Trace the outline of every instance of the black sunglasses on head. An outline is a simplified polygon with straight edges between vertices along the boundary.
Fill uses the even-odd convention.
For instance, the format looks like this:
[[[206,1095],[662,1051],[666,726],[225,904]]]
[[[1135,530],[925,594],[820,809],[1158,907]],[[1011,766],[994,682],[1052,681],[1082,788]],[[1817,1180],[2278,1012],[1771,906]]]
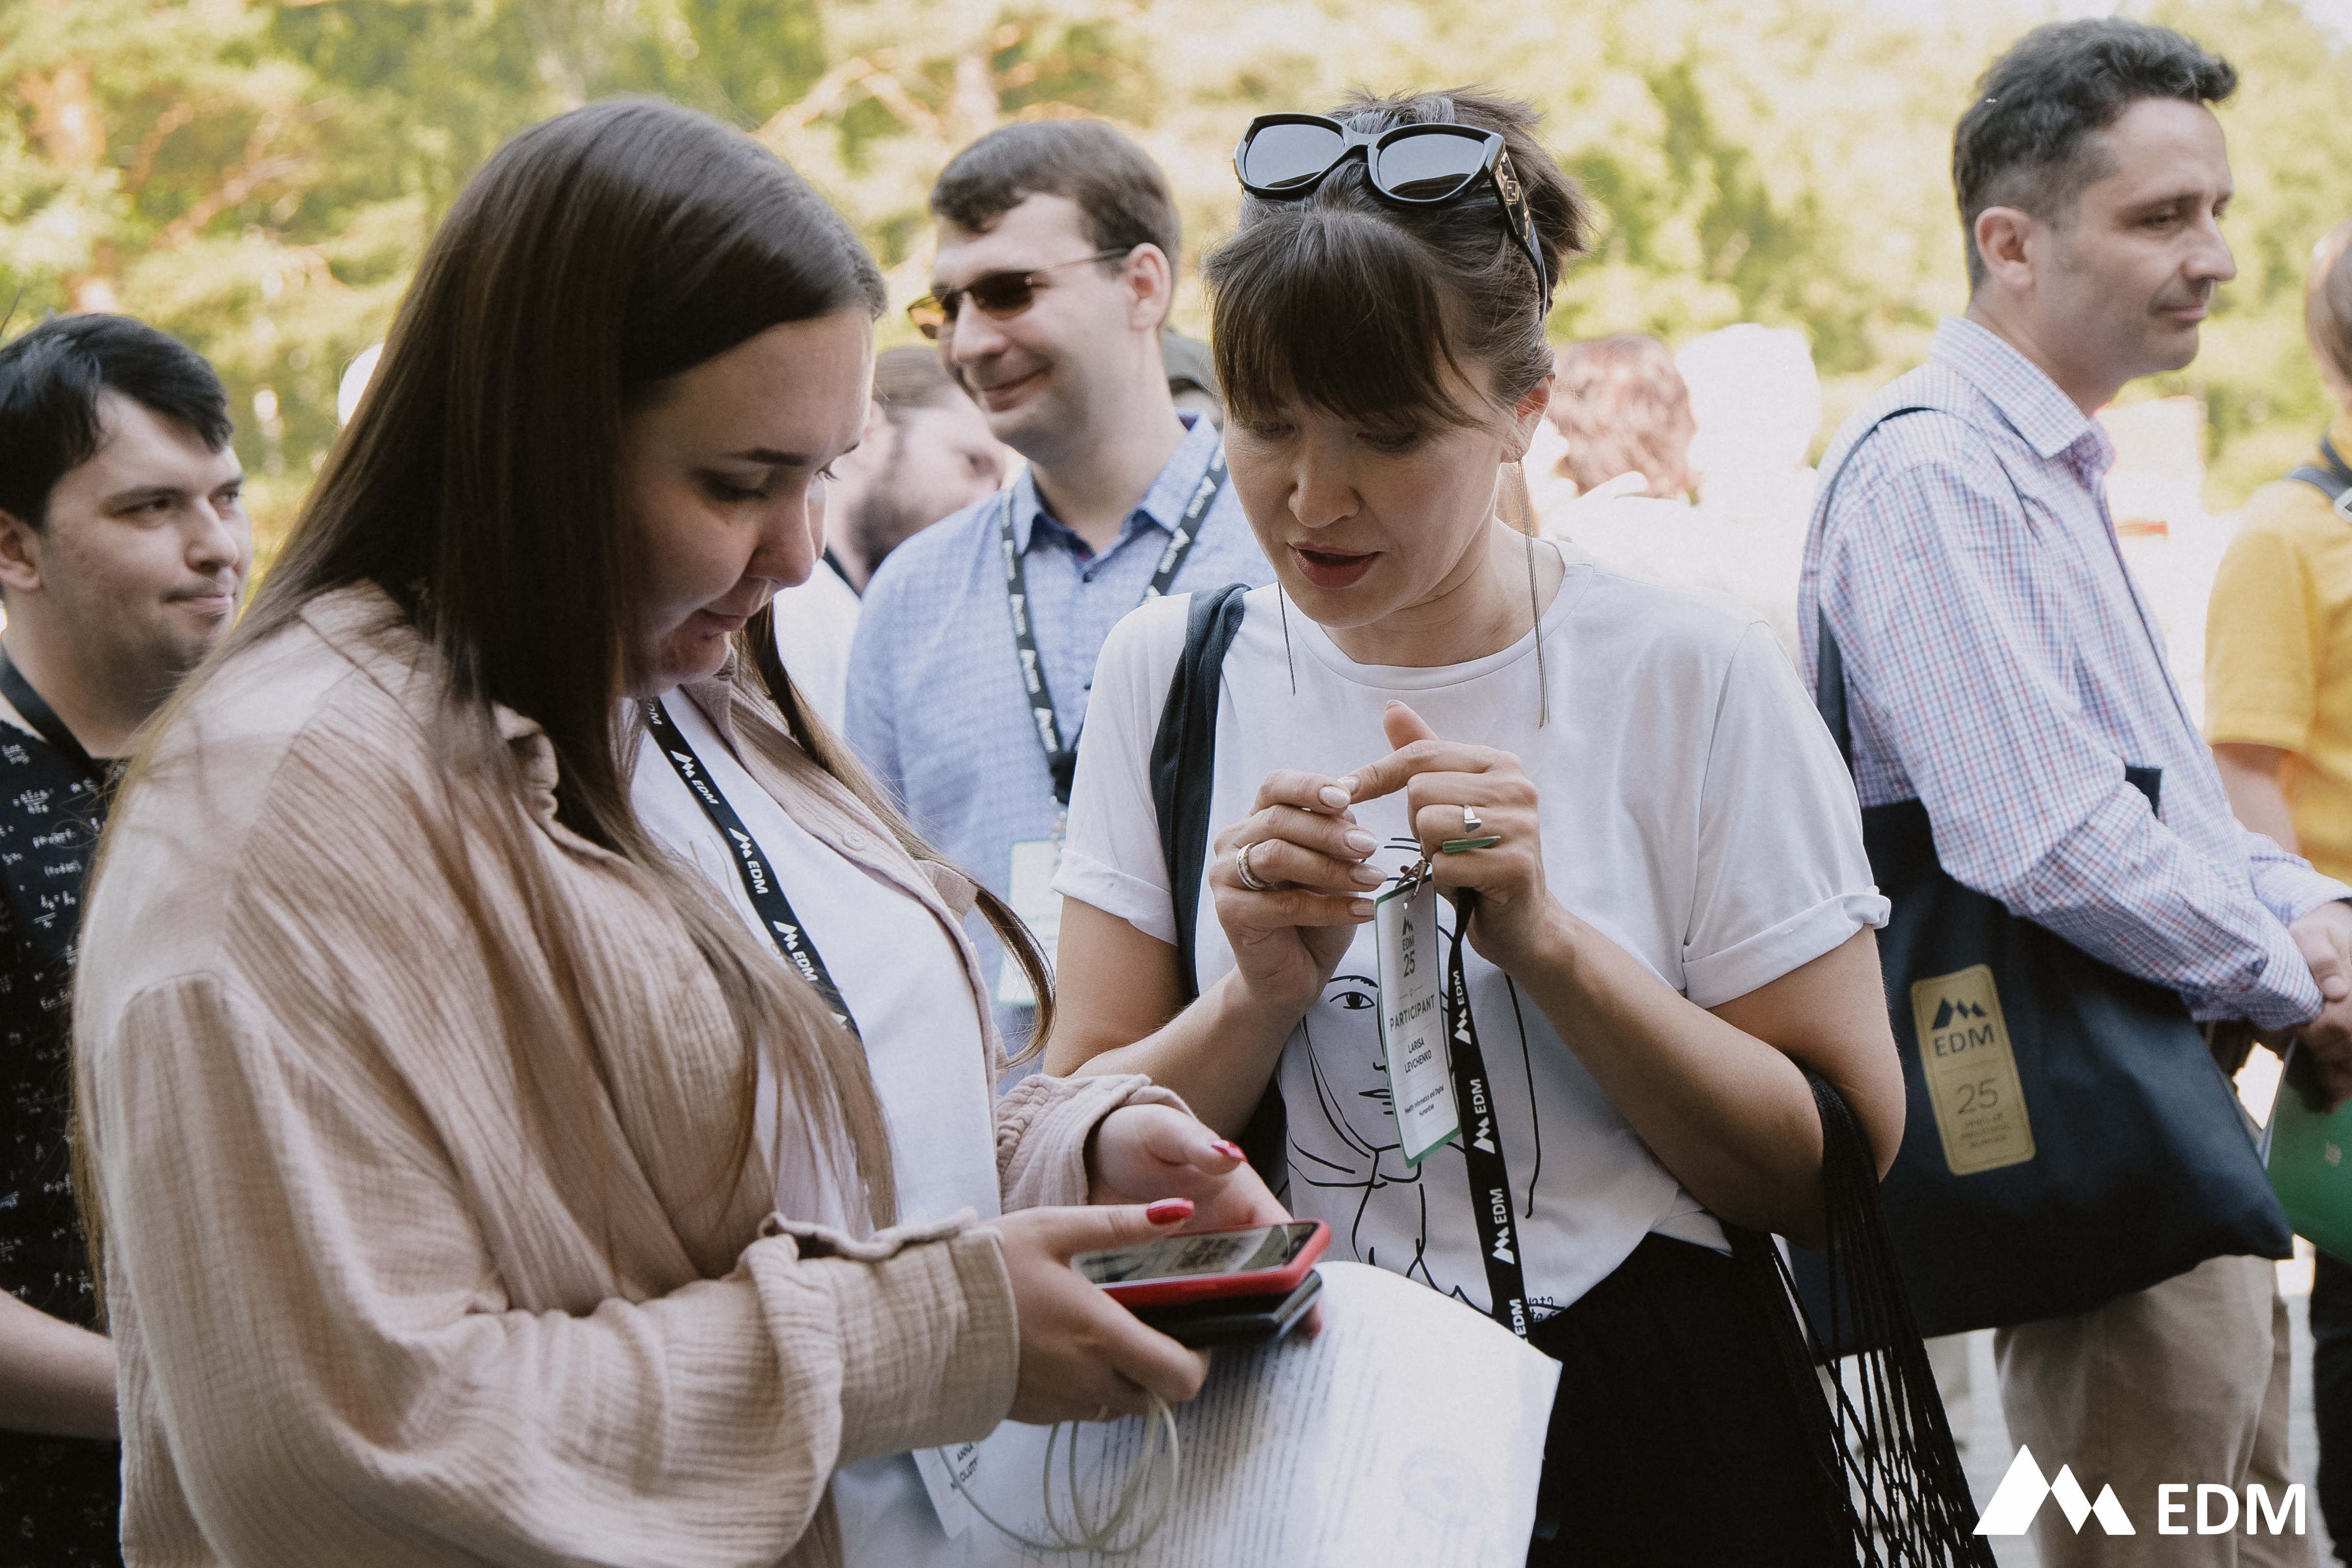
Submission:
[[[1301,199],[1313,192],[1329,173],[1360,148],[1372,190],[1383,199],[1404,205],[1432,205],[1456,200],[1481,188],[1492,189],[1502,205],[1506,228],[1535,267],[1547,317],[1551,304],[1551,286],[1532,215],[1500,133],[1451,122],[1402,124],[1380,132],[1363,132],[1328,116],[1301,113],[1272,113],[1253,119],[1236,147],[1233,162],[1241,184],[1248,193],[1267,199]]]
[[[936,341],[951,331],[966,299],[992,320],[1003,321],[1020,315],[1033,305],[1038,279],[1054,271],[1126,257],[1133,247],[1106,248],[1090,256],[1034,268],[985,273],[964,287],[922,297],[907,306],[908,317],[926,339]]]

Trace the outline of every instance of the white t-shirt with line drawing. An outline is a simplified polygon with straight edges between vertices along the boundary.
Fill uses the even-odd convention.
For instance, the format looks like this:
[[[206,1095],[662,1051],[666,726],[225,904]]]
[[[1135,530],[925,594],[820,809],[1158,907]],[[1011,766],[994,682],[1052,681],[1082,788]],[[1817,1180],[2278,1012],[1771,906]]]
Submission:
[[[1885,921],[1889,905],[1872,884],[1853,789],[1836,750],[1769,626],[1706,599],[1617,574],[1566,545],[1566,576],[1541,620],[1550,717],[1543,725],[1534,636],[1485,658],[1439,668],[1359,666],[1295,607],[1284,616],[1274,587],[1256,589],[1222,670],[1212,812],[1213,833],[1247,815],[1260,782],[1277,767],[1343,774],[1388,752],[1381,715],[1389,699],[1404,700],[1444,738],[1514,752],[1538,786],[1549,890],[1693,1003],[1710,1007],[1752,991]],[[1469,988],[1509,1167],[1529,1298],[1539,1317],[1578,1300],[1653,1231],[1724,1249],[1722,1228],[1677,1183],[1618,1112],[1548,1018],[1502,972],[1465,947]],[[1390,1268],[1486,1310],[1488,1297],[1458,1144],[1408,1168],[1399,1152],[1378,1027],[1372,928],[1369,922],[1286,1046],[1277,1074],[1287,1108],[1292,1207],[1331,1225],[1334,1256]],[[1175,921],[1149,783],[1149,753],[1184,637],[1189,595],[1144,605],[1118,626],[1100,656],[1056,888],[1172,944]],[[1356,807],[1359,822],[1385,844],[1375,863],[1393,875],[1417,857],[1400,793]],[[1234,967],[1230,948],[1204,894],[1196,934],[1201,983],[1213,985]]]

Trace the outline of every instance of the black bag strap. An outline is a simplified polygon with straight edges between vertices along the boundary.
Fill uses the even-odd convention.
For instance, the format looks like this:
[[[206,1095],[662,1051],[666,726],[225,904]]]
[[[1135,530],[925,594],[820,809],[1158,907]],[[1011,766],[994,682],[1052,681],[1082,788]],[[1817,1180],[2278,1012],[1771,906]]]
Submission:
[[[1188,1004],[1198,996],[1195,931],[1209,837],[1217,712],[1223,660],[1245,616],[1247,584],[1234,584],[1191,595],[1184,649],[1174,672],[1151,752],[1150,774],[1162,850],[1174,905],[1182,1001]]]
[[[2303,465],[2293,470],[2289,478],[2313,486],[2320,490],[2331,503],[2339,503],[2347,489],[2352,489],[2352,468],[2335,448],[2329,437],[2323,435],[2319,445],[2324,466]]]
[[[1817,605],[1817,648],[1816,704],[1851,773],[1853,761],[1843,659],[1823,610]],[[1869,439],[1886,422],[1915,413],[1940,412],[1930,405],[1916,405],[1897,407],[1881,416],[1851,444],[1823,489],[1819,510],[1825,524],[1840,481]]]
[[[1150,756],[1149,775],[1174,910],[1181,999],[1187,1005],[1199,995],[1196,938],[1202,885],[1210,843],[1216,721],[1223,659],[1245,616],[1247,584],[1237,584],[1192,594],[1184,648],[1173,674]],[[1288,1186],[1286,1114],[1278,1085],[1270,1083],[1237,1141],[1270,1191],[1281,1198]]]

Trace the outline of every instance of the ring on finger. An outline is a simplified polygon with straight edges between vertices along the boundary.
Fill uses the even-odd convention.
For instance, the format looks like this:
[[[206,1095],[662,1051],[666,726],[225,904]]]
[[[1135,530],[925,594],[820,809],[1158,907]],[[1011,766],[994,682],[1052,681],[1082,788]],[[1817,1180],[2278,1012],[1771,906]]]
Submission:
[[[1256,845],[1253,843],[1241,846],[1235,853],[1235,864],[1237,878],[1244,888],[1253,892],[1265,893],[1274,890],[1273,885],[1260,880],[1252,871],[1251,854]]]
[[[1466,804],[1459,807],[1463,819],[1463,831],[1461,837],[1465,839],[1483,836],[1483,819]]]
[[[1097,1423],[1108,1421],[1112,1413],[1112,1407],[1107,1404],[1102,1404],[1098,1408],[1092,1420]]]

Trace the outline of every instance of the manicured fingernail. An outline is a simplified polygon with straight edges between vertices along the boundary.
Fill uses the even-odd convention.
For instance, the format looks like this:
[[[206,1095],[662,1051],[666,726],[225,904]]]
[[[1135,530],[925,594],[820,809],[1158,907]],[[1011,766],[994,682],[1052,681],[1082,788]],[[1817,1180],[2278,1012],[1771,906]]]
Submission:
[[[1342,809],[1349,805],[1351,798],[1349,791],[1339,786],[1324,786],[1318,793],[1318,801],[1327,807],[1335,810]]]
[[[1192,1216],[1194,1211],[1193,1200],[1179,1197],[1160,1199],[1146,1206],[1146,1218],[1154,1225],[1170,1225],[1179,1223]]]
[[[1367,832],[1358,830],[1349,832],[1346,837],[1345,841],[1349,847],[1360,855],[1371,855],[1378,847],[1378,841]]]
[[[1230,1158],[1240,1160],[1247,1158],[1245,1152],[1237,1143],[1225,1140],[1218,1140],[1212,1144],[1212,1148],[1217,1152]]]
[[[1360,781],[1358,775],[1345,775],[1338,781],[1338,787],[1347,791],[1352,796],[1353,791],[1358,787]]]
[[[1363,900],[1355,900],[1350,902],[1349,912],[1354,918],[1360,920],[1372,918],[1374,907],[1370,901]]]
[[[1367,887],[1377,887],[1387,879],[1376,867],[1366,865],[1358,865],[1350,868],[1350,878],[1359,884]]]

